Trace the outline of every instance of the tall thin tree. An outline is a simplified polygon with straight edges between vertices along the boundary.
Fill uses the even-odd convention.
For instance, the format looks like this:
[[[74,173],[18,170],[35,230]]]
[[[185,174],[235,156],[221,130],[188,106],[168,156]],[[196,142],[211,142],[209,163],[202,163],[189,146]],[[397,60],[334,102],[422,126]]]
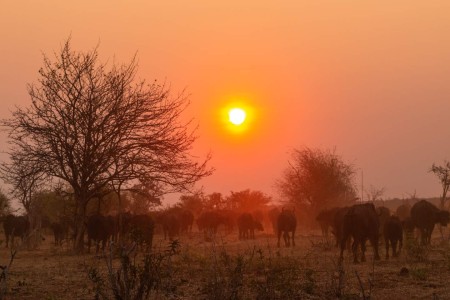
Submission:
[[[431,169],[430,167],[430,172],[434,173],[438,178],[441,184],[442,189],[442,193],[440,199],[440,206],[443,210],[445,206],[445,202],[447,201],[447,195],[450,185],[450,162],[446,161],[445,161],[443,165],[437,165],[433,162]]]

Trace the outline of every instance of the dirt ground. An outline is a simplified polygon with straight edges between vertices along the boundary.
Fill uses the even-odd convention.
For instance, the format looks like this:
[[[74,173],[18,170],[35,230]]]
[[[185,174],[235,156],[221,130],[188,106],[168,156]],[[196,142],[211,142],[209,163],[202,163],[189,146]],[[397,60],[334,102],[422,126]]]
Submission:
[[[450,299],[450,246],[435,228],[431,247],[426,248],[420,247],[413,241],[405,242],[399,258],[385,260],[384,244],[380,245],[381,260],[373,262],[372,248],[368,246],[366,262],[354,265],[351,256],[347,251],[341,269],[338,264],[339,250],[333,246],[333,241],[327,242],[316,231],[298,232],[296,240],[296,246],[288,248],[283,246],[277,249],[275,236],[267,233],[258,233],[255,240],[239,241],[237,235],[220,233],[212,243],[204,241],[203,235],[197,232],[179,238],[179,251],[171,259],[171,272],[167,278],[171,283],[162,287],[160,292],[152,296],[158,299],[208,299],[221,298],[224,294],[218,294],[218,288],[226,286],[234,289],[235,293],[229,294],[241,299],[273,298],[286,299],[337,299],[339,294],[342,299],[358,299],[370,295],[372,299]],[[6,299],[95,299],[94,286],[88,275],[90,269],[95,268],[106,274],[105,256],[92,254],[74,255],[71,251],[69,245],[53,246],[51,235],[35,250],[19,249],[10,269]],[[154,252],[166,249],[170,243],[157,234],[154,241]],[[2,245],[0,252],[0,265],[7,265],[11,252]],[[232,271],[228,277],[224,276],[219,278],[216,274],[226,274],[226,270]],[[237,285],[233,285],[234,276],[241,278]],[[282,289],[291,289],[292,294],[286,293]],[[224,257],[223,264],[218,261]],[[276,285],[277,279],[282,285]]]

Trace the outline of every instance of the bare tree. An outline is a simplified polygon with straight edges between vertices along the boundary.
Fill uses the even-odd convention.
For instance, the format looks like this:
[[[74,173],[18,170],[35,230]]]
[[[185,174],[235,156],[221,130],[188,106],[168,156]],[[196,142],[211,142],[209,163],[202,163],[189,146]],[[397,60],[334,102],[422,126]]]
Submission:
[[[434,173],[438,178],[441,184],[442,190],[441,200],[440,203],[441,209],[444,209],[446,200],[447,200],[447,195],[450,185],[450,162],[446,161],[445,160],[444,165],[437,165],[433,162],[430,172]]]
[[[173,97],[168,88],[155,82],[151,84],[136,79],[137,65],[135,59],[126,65],[109,67],[105,64],[99,62],[97,48],[87,52],[73,52],[68,38],[59,52],[55,53],[53,61],[44,55],[44,65],[39,71],[39,83],[29,85],[28,91],[31,98],[31,106],[27,108],[16,108],[11,119],[4,120],[2,124],[9,128],[9,136],[12,144],[10,155],[19,151],[24,154],[24,160],[39,166],[43,173],[51,177],[56,177],[70,185],[76,201],[76,237],[73,248],[81,252],[83,248],[84,222],[88,202],[94,197],[98,197],[112,185],[118,186],[119,196],[121,188],[141,182],[154,182],[162,185],[164,193],[187,190],[197,181],[213,172],[206,165],[209,160],[209,155],[199,163],[189,152],[196,138],[190,121],[183,123],[180,117],[188,104],[188,99],[182,94]]]
[[[20,202],[24,208],[28,216],[30,216],[32,208],[32,202],[38,192],[43,189],[45,179],[46,175],[42,171],[39,165],[32,161],[27,161],[25,153],[20,151],[10,154],[10,162],[2,162],[0,165],[0,176],[6,184],[10,185],[10,194]]]
[[[332,206],[337,206],[355,200],[355,195],[354,176],[355,170],[352,165],[344,162],[334,151],[316,149],[304,148],[302,149],[294,149],[291,159],[281,178],[276,181],[276,185],[283,199],[288,202],[295,203],[309,212],[309,215],[314,215],[321,209]]]
[[[20,204],[24,207],[30,226],[30,230],[28,233],[27,246],[33,248],[37,247],[41,241],[40,236],[43,216],[42,203],[38,196],[41,191],[43,191],[46,185],[46,175],[38,165],[32,161],[27,160],[26,157],[22,151],[19,151],[10,155],[10,162],[0,164],[0,176],[5,183],[9,184],[10,188],[10,195],[19,201]]]
[[[372,185],[371,184],[368,190],[366,190],[366,196],[368,201],[372,201],[372,202],[380,200],[382,200],[383,195],[385,194],[386,188],[384,187],[379,188]]]

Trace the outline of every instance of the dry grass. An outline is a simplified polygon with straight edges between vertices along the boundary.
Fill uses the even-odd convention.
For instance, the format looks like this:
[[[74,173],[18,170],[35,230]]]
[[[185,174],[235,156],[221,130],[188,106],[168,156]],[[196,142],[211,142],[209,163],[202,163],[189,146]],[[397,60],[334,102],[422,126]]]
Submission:
[[[442,241],[436,230],[431,247],[423,249],[414,244],[406,243],[399,258],[372,262],[372,249],[368,247],[366,263],[353,265],[351,256],[347,252],[342,267],[338,263],[338,250],[322,240],[317,232],[304,232],[298,235],[296,248],[277,248],[275,238],[268,234],[258,235],[256,240],[248,241],[239,241],[236,234],[223,236],[219,235],[214,242],[204,242],[200,233],[180,237],[180,249],[164,266],[164,276],[151,298],[158,299],[334,299],[362,299],[363,293],[373,299],[450,299],[450,246]],[[74,255],[66,248],[53,246],[50,237],[35,251],[19,250],[9,272],[8,292],[5,299],[94,299],[95,292],[93,283],[89,278],[89,271],[95,268],[102,277],[108,275],[104,256],[94,254]],[[165,251],[170,243],[156,235],[154,251]],[[10,252],[8,249],[0,248],[0,265],[8,264]],[[380,255],[384,258],[384,244],[380,248]],[[139,254],[136,258],[137,265],[141,262],[142,258]],[[120,260],[114,259],[114,265],[118,266]]]

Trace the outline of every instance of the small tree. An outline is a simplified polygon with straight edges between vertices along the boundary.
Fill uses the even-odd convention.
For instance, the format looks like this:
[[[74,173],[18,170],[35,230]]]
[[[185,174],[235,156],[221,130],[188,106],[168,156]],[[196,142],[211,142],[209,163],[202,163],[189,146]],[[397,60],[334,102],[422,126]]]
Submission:
[[[40,235],[43,217],[42,201],[38,196],[44,189],[46,185],[46,175],[38,164],[25,158],[22,151],[18,151],[10,155],[11,163],[2,163],[0,166],[0,177],[11,187],[10,194],[24,207],[30,226],[29,236],[27,240],[28,247],[35,248],[40,244],[41,240]]]
[[[380,200],[382,200],[382,198],[386,190],[385,187],[383,187],[379,188],[372,185],[371,184],[369,188],[366,192],[366,196],[368,201],[372,201],[372,202]]]
[[[440,199],[440,203],[441,209],[444,209],[446,200],[447,200],[447,195],[450,185],[450,162],[446,161],[445,160],[444,165],[436,165],[434,162],[429,172],[431,172],[435,174],[438,178],[441,184],[442,190],[441,198]]]
[[[294,149],[287,167],[284,171],[280,179],[276,181],[276,186],[281,196],[288,202],[294,203],[306,210],[310,216],[318,213],[318,211],[326,207],[337,206],[348,203],[354,200],[356,195],[355,191],[354,182],[355,168],[350,164],[345,162],[333,151],[328,150],[312,149],[307,147],[302,149]]]
[[[271,197],[267,195],[260,191],[252,191],[248,189],[238,192],[231,192],[231,195],[226,198],[226,202],[228,203],[230,207],[245,212],[253,211],[258,209],[262,209],[266,208],[271,201]]]
[[[29,218],[32,211],[32,202],[38,192],[42,191],[45,184],[46,177],[39,165],[32,161],[26,160],[23,152],[19,151],[10,155],[10,162],[8,163],[4,162],[0,164],[0,176],[6,184],[10,185],[10,194],[19,201],[19,202],[24,208]]]

